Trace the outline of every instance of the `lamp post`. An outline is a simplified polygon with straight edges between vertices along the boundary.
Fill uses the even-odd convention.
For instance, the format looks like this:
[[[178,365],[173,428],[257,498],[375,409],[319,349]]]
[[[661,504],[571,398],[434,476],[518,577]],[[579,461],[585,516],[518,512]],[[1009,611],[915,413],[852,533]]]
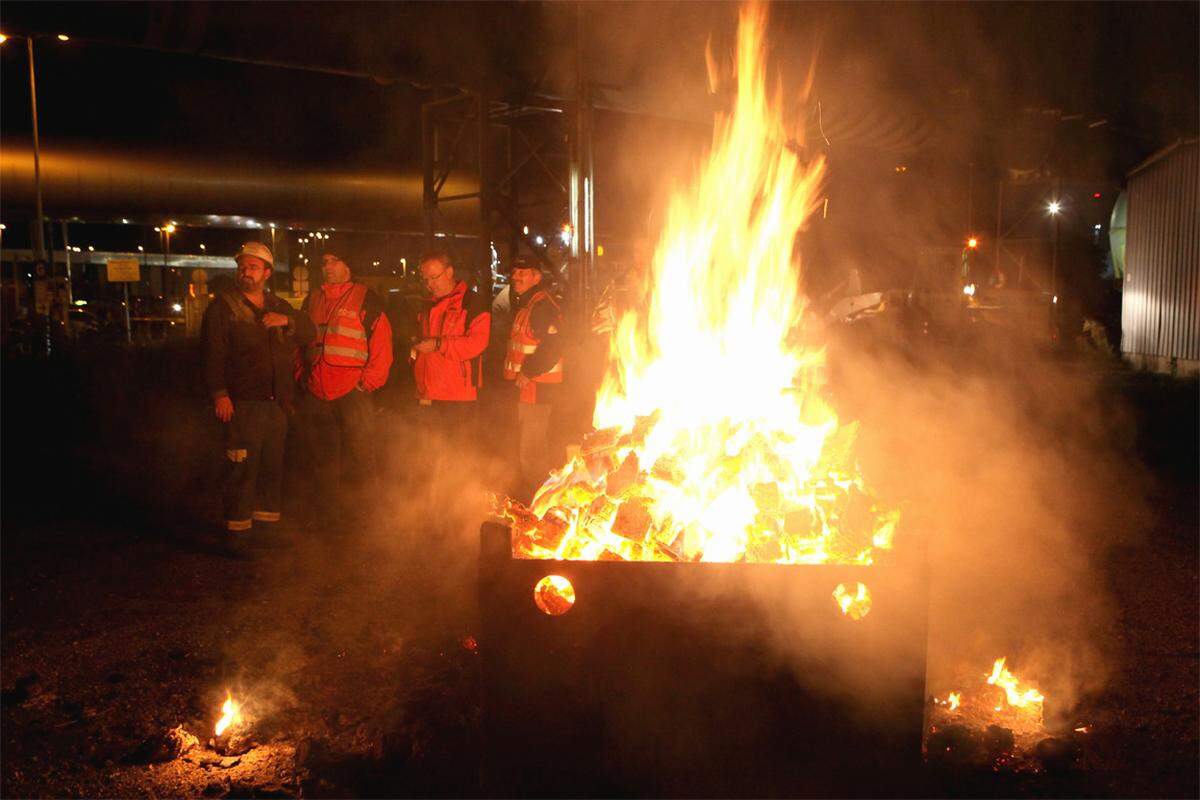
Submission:
[[[45,223],[40,165],[40,143],[38,123],[36,77],[33,35],[13,36],[0,33],[0,45],[12,38],[21,38],[25,39],[29,76],[32,144],[34,167],[35,201],[35,227],[33,245],[35,261],[46,263]],[[62,42],[68,42],[70,37],[65,34],[57,34],[56,38]],[[49,274],[53,274],[53,258],[49,262]],[[70,284],[70,272],[68,268],[68,288]]]

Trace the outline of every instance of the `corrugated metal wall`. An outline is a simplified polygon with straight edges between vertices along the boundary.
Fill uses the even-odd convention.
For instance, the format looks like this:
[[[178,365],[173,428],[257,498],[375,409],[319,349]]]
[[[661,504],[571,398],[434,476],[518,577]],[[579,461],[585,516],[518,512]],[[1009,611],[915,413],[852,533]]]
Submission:
[[[1123,287],[1121,351],[1134,360],[1162,367],[1171,360],[1200,362],[1200,146],[1196,139],[1180,141],[1130,173],[1125,279]]]

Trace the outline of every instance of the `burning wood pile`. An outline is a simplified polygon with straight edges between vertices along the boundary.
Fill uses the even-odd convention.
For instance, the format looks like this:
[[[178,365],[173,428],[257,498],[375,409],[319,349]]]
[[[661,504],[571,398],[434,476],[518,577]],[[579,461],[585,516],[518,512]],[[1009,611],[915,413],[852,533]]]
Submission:
[[[981,675],[977,683],[964,690],[950,692],[943,698],[932,698],[929,709],[929,724],[925,747],[927,759],[936,764],[985,768],[995,771],[1039,772],[1045,769],[1063,769],[1072,766],[1081,753],[1080,738],[1090,733],[1090,725],[1075,726],[1067,737],[1055,736],[1045,725],[1044,712],[1045,697],[1038,689],[1018,679],[1008,668],[1006,657],[995,659],[990,674]]]
[[[807,216],[818,206],[824,163],[820,157],[805,162],[791,143],[804,138],[785,124],[781,99],[765,90],[765,9],[751,4],[741,13],[736,66],[727,71],[738,86],[733,111],[717,120],[712,152],[691,190],[676,197],[647,275],[646,307],[627,311],[618,321],[610,346],[609,371],[597,397],[595,428],[568,463],[540,488],[529,507],[510,499],[498,510],[512,528],[513,556],[528,559],[737,562],[869,565],[892,546],[899,512],[872,496],[855,458],[856,425],[840,423],[824,392],[823,353],[806,341],[805,315],[795,243]],[[714,60],[709,73],[714,92],[724,70]]]

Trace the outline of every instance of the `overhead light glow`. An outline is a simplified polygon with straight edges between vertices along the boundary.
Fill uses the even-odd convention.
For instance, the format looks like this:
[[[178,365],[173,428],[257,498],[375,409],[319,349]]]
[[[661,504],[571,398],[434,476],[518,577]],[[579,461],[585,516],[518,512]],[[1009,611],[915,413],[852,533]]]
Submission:
[[[68,35],[64,34],[58,34],[57,37],[58,40],[64,42],[69,41],[70,37]]]
[[[1061,209],[1061,205],[1059,201],[1055,200],[1050,202],[1047,206],[1047,211],[1052,215],[1057,215]]]

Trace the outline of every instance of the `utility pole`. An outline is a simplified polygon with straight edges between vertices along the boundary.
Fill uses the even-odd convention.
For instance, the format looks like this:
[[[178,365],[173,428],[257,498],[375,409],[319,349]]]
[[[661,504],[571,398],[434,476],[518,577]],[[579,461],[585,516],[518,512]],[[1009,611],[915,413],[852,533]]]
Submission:
[[[42,189],[40,170],[40,148],[38,124],[35,65],[33,43],[33,36],[26,37],[29,72],[34,168],[36,229],[34,243],[35,261],[45,261],[46,257]]]

